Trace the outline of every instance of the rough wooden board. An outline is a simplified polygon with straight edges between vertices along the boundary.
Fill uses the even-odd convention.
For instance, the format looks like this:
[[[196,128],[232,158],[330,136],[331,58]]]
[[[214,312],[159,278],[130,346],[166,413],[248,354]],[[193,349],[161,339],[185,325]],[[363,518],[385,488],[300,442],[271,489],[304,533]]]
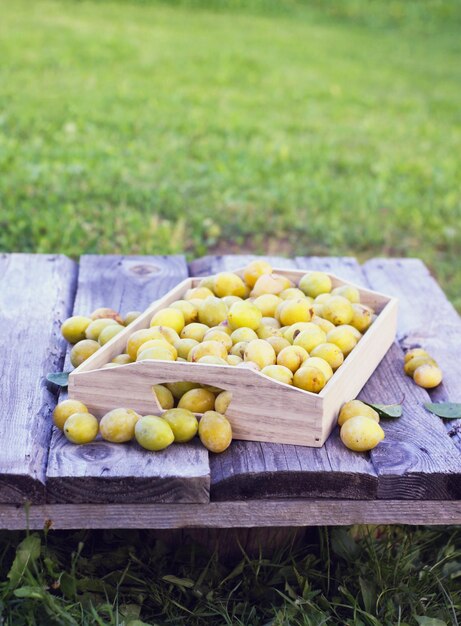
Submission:
[[[10,505],[0,505],[0,528],[13,530],[51,528],[55,529],[120,528],[172,529],[179,528],[239,528],[312,526],[323,525],[338,526],[356,524],[391,524],[444,525],[461,524],[461,501],[452,501],[358,500],[289,500],[215,502],[204,504],[136,504],[128,507],[122,504],[54,504],[31,506],[26,509]]]
[[[342,445],[336,432],[330,438],[325,446],[319,449],[297,446],[250,442],[234,442],[227,451],[219,455],[210,455],[211,479],[211,494],[213,500],[228,500],[234,498],[283,498],[298,497],[375,498],[377,491],[377,477],[372,464],[366,455],[359,454],[351,455]],[[207,257],[190,263],[190,275],[205,275],[227,270],[232,270],[245,265],[256,257],[245,255],[233,256]],[[289,259],[268,257],[274,267],[287,268],[300,266]],[[345,263],[347,267],[357,262],[348,258]],[[318,263],[324,262],[334,264],[332,259],[321,259]],[[341,275],[335,268],[334,273]],[[345,274],[346,280],[351,277]]]
[[[36,502],[44,501],[44,484],[46,464],[51,431],[50,415],[56,403],[56,395],[46,386],[45,377],[46,373],[61,369],[65,351],[65,344],[60,334],[60,323],[69,315],[72,308],[77,272],[76,264],[66,257],[57,255],[2,254],[0,258],[0,335],[3,344],[0,366],[0,439],[1,443],[0,466],[0,502],[22,502],[26,499]]]
[[[174,446],[160,453],[150,453],[133,444],[119,445],[101,441],[82,446],[71,445],[58,430],[54,428],[47,472],[47,500],[51,502],[126,502],[207,502],[209,498],[209,468],[207,451],[196,442]],[[142,310],[187,276],[187,267],[183,257],[143,257],[85,256],[81,258],[78,286],[74,309],[75,313],[87,314],[97,307],[110,306],[125,314],[130,310]]]
[[[376,288],[384,290],[401,298],[399,339],[402,348],[423,347],[439,362],[444,374],[443,383],[435,389],[428,392],[433,402],[446,401],[461,402],[461,318],[446,297],[444,293],[423,262],[418,259],[373,259],[364,264],[364,271],[370,281]],[[445,421],[445,426],[456,445],[461,451],[461,420]]]

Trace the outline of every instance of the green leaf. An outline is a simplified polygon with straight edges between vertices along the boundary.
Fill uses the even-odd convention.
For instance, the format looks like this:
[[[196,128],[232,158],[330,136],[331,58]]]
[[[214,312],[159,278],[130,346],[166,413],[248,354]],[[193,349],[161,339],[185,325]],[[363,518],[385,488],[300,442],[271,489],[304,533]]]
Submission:
[[[425,616],[415,616],[416,621],[418,622],[419,626],[447,626],[446,622],[442,620]]]
[[[173,575],[167,575],[162,577],[163,580],[179,587],[184,588],[193,588],[195,583],[191,579],[185,578],[180,578]]]
[[[349,531],[343,528],[336,528],[332,530],[331,539],[331,546],[334,553],[349,562],[354,562],[360,552],[358,545],[352,537]]]
[[[444,419],[461,419],[461,403],[440,402],[442,403],[425,403],[424,406],[427,410],[440,417]]]
[[[14,591],[14,595],[19,598],[25,598],[42,599],[44,595],[44,591],[43,588],[36,586],[22,586]]]
[[[68,379],[70,372],[53,372],[55,373],[50,373],[46,376],[46,380],[56,385],[64,388],[68,386]]]
[[[37,534],[33,534],[26,537],[19,545],[16,551],[15,558],[8,574],[8,578],[12,586],[17,588],[25,572],[30,566],[34,562],[39,558],[41,550],[41,544],[39,536]]]
[[[364,607],[367,612],[372,614],[376,601],[376,590],[373,581],[369,580],[359,577],[359,583],[363,600]]]
[[[381,418],[397,418],[401,417],[403,412],[401,404],[391,404],[387,405],[383,404],[374,404],[365,402],[363,403],[374,409],[378,413]]]

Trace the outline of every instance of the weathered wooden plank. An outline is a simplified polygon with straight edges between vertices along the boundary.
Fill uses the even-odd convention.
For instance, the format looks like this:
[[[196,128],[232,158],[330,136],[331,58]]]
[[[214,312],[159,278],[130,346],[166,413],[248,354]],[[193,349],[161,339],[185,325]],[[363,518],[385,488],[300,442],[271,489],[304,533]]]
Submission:
[[[65,351],[65,343],[60,336],[60,322],[69,315],[72,308],[77,272],[76,264],[62,255],[1,254],[0,259],[0,340],[2,347],[2,358],[0,362],[0,439],[1,443],[0,466],[0,502],[44,501],[44,480],[51,430],[50,415],[56,403],[56,396],[47,388],[44,376],[49,372],[61,369]]]
[[[396,342],[387,354],[358,397],[370,402],[393,403],[403,400],[404,416],[397,420],[389,420],[385,423],[386,439],[369,455],[378,475],[378,498],[432,499],[461,498],[461,458],[438,418],[427,413],[423,407],[424,402],[428,401],[428,394],[403,374],[403,352]],[[333,273],[341,273],[344,277],[356,282],[391,295],[386,289],[387,285],[371,282],[362,270],[350,262],[343,265],[341,259],[332,258],[325,267],[321,258],[311,261],[311,267],[318,269],[326,268]],[[408,310],[408,292],[403,288],[399,294],[401,307]],[[411,310],[406,319],[407,328],[411,329]],[[415,280],[410,272],[411,282]],[[422,288],[421,281],[418,288]]]
[[[403,352],[396,343],[387,354],[358,397],[370,402],[393,403],[403,400],[404,416],[398,420],[388,420],[384,425],[387,439],[369,454],[378,475],[378,498],[434,499],[457,498],[461,497],[461,457],[447,435],[438,418],[427,413],[422,406],[428,399],[428,395],[403,374]],[[369,281],[359,270],[354,281],[395,296],[386,289],[389,285]],[[339,273],[341,266],[341,260],[332,258],[328,265],[329,271]],[[399,294],[402,308],[408,307],[404,288]],[[353,281],[356,269],[349,263],[348,276]],[[411,329],[411,318],[407,317],[407,328]],[[319,269],[319,261],[313,265]]]
[[[13,530],[51,528],[55,529],[124,528],[168,529],[185,528],[223,528],[296,527],[326,525],[337,526],[356,524],[391,524],[444,525],[461,524],[461,501],[358,500],[330,499],[302,500],[288,499],[284,501],[277,500],[257,501],[212,502],[207,504],[135,504],[129,507],[122,504],[58,504],[36,505],[26,508],[9,505],[0,505],[0,528]]]
[[[47,500],[51,502],[126,502],[207,502],[209,498],[209,475],[208,452],[197,442],[173,446],[162,452],[150,453],[133,444],[127,445],[111,444],[101,440],[82,446],[71,445],[58,430],[54,428],[47,472]],[[85,256],[81,258],[78,287],[74,309],[75,313],[87,314],[97,307],[110,306],[124,314],[129,310],[142,310],[187,276],[187,266],[183,257],[159,257]]]
[[[211,494],[213,500],[226,500],[234,498],[278,498],[301,497],[376,498],[377,488],[377,477],[372,464],[366,455],[349,453],[339,441],[338,434],[334,433],[323,448],[319,449],[298,446],[251,442],[234,442],[227,451],[219,455],[210,455],[211,479]],[[190,275],[205,275],[227,270],[232,270],[245,265],[256,257],[244,255],[235,256],[206,257],[190,263]],[[269,261],[276,267],[298,267],[290,259],[269,257]],[[347,263],[354,264],[353,260],[347,258]],[[326,258],[325,263],[331,262]]]
[[[418,259],[373,259],[364,264],[364,271],[370,283],[390,294],[394,294],[401,299],[399,318],[399,338],[401,346],[406,349],[420,346],[427,350],[439,363],[443,370],[444,376],[443,383],[435,389],[429,391],[432,401],[442,401],[461,402],[461,360],[459,356],[461,352],[461,318],[446,297],[444,293],[423,262]],[[446,421],[445,426],[456,445],[461,451],[461,420]]]

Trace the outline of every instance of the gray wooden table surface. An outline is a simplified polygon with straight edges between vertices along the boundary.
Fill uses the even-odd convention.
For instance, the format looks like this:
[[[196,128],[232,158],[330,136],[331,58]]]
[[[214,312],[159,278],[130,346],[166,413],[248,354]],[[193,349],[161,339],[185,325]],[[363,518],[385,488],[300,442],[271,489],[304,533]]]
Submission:
[[[61,528],[88,527],[135,527],[178,528],[182,527],[281,526],[366,522],[461,523],[461,421],[444,421],[426,411],[422,405],[429,400],[461,401],[461,320],[425,266],[418,259],[373,259],[361,265],[353,258],[300,257],[295,259],[269,258],[274,266],[322,270],[400,298],[398,338],[359,396],[369,401],[387,403],[403,401],[404,417],[385,423],[386,438],[372,453],[354,454],[343,447],[335,431],[322,449],[237,441],[222,455],[209,454],[196,443],[173,447],[161,453],[149,454],[133,445],[123,446],[100,441],[80,447],[69,444],[52,425],[51,414],[59,395],[45,383],[44,375],[67,367],[66,345],[60,335],[60,323],[72,313],[87,314],[98,306],[109,306],[124,312],[145,307],[189,275],[204,275],[245,265],[253,256],[209,256],[187,264],[183,256],[83,256],[78,263],[59,255],[4,254],[0,256],[0,341],[2,348],[0,366],[0,528],[43,527],[45,523]],[[444,372],[444,384],[428,393],[402,374],[403,349],[421,344],[438,360]]]

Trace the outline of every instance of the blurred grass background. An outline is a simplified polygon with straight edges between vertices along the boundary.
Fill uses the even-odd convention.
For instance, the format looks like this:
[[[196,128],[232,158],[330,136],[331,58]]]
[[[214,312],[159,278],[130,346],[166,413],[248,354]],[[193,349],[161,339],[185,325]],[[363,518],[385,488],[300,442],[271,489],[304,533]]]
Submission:
[[[85,0],[1,0],[0,33],[0,250],[11,251],[82,253],[165,253],[186,251],[190,257],[214,251],[247,251],[292,254],[355,254],[361,259],[378,255],[418,255],[426,261],[461,310],[461,161],[461,37],[461,3],[457,0],[174,0],[168,2]]]

